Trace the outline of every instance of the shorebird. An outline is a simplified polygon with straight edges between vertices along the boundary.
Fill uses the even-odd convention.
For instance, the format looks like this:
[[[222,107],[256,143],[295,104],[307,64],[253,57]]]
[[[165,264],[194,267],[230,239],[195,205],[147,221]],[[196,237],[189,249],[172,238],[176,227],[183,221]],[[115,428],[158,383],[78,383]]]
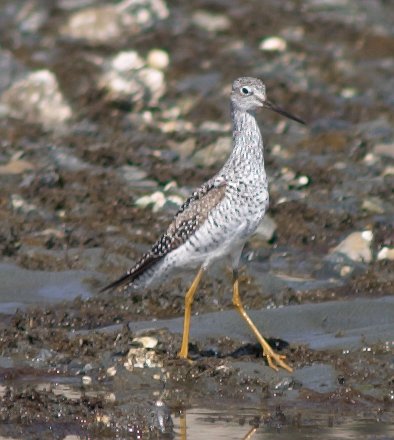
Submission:
[[[231,93],[231,113],[233,125],[233,150],[222,169],[209,180],[200,186],[180,208],[164,234],[156,242],[148,252],[120,278],[107,286],[102,291],[116,288],[121,286],[139,288],[150,287],[185,267],[200,267],[185,297],[185,304],[183,337],[179,357],[188,358],[188,351],[191,308],[197,288],[206,269],[216,260],[226,256],[231,256],[233,276],[233,304],[252,331],[260,344],[269,366],[276,370],[280,367],[292,372],[292,368],[285,362],[285,356],[275,353],[247,314],[240,299],[238,276],[238,268],[242,250],[246,241],[256,229],[265,215],[269,202],[268,182],[264,165],[262,136],[255,117],[255,111],[261,108],[269,109],[295,121],[304,124],[302,120],[270,102],[266,97],[266,87],[261,80],[250,77],[241,77],[234,81]]]

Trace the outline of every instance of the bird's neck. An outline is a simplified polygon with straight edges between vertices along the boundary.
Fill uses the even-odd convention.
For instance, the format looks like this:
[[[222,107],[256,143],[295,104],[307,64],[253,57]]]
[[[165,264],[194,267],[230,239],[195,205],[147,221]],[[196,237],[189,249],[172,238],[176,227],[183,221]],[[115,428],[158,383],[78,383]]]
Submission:
[[[263,145],[261,133],[256,120],[254,114],[239,110],[233,107],[232,109],[233,131],[233,150],[228,162],[230,163],[239,161],[240,160],[245,163],[252,163],[254,167],[264,168],[263,151]]]
[[[250,148],[257,147],[260,151],[262,148],[262,140],[261,133],[259,128],[254,114],[236,109],[232,108],[233,132],[234,146],[240,146],[244,145]]]

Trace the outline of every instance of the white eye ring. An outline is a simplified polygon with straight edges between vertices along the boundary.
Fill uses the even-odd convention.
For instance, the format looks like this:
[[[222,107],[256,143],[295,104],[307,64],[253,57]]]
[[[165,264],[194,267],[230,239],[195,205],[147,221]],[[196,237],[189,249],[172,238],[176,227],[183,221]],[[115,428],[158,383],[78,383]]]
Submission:
[[[244,86],[240,88],[240,93],[245,96],[251,95],[252,93],[252,91],[250,87]]]

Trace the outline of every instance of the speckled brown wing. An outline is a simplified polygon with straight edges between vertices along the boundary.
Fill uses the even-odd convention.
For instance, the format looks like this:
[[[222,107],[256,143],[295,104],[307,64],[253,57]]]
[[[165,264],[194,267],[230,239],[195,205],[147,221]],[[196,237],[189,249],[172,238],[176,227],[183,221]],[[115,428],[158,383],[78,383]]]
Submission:
[[[212,179],[195,191],[191,196],[181,207],[166,231],[152,247],[150,251],[144,254],[139,261],[120,278],[107,286],[100,291],[104,291],[127,285],[130,285],[148,269],[158,262],[170,252],[176,249],[184,243],[198,230],[208,217],[210,211],[216,207],[224,197],[226,189],[226,183],[223,179],[221,180]]]

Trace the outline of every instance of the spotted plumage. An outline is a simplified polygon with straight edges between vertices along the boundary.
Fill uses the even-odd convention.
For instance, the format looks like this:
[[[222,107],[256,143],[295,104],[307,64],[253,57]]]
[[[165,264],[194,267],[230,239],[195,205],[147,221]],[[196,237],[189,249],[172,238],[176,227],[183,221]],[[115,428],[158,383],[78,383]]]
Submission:
[[[210,212],[223,198],[225,194],[226,184],[224,180],[218,181],[212,180],[204,184],[189,197],[180,208],[165,233],[158,239],[149,252],[145,253],[135,265],[123,276],[103,289],[106,290],[126,285],[131,285],[142,274],[169,253],[185,243],[190,236],[194,234],[199,227],[205,222]]]
[[[274,368],[278,365],[290,371],[290,367],[285,364],[282,356],[275,354],[253,324],[243,308],[238,291],[238,266],[241,253],[247,239],[256,229],[264,217],[269,202],[268,183],[264,166],[262,137],[254,113],[258,108],[265,107],[298,122],[303,121],[278,107],[267,100],[265,85],[259,79],[244,77],[234,81],[231,94],[231,112],[233,123],[233,151],[222,168],[214,177],[197,189],[181,207],[166,231],[146,254],[122,277],[102,290],[105,290],[121,286],[146,287],[164,279],[176,271],[185,267],[201,267],[186,296],[185,303],[185,315],[183,339],[180,357],[187,357],[191,307],[192,301],[203,272],[210,263],[227,255],[231,257],[234,277],[233,286],[233,303],[252,330],[261,344],[270,366]]]
[[[264,167],[262,137],[254,115],[255,108],[265,106],[298,120],[270,103],[266,99],[265,85],[257,78],[240,78],[234,82],[231,95],[231,107],[233,123],[233,151],[221,170],[211,179],[196,190],[181,207],[166,231],[126,274],[102,290],[106,290],[121,286],[146,287],[168,276],[175,270],[184,266],[197,266],[201,264],[207,266],[209,262],[228,254],[232,256],[234,267],[238,264],[240,253],[247,238],[255,230],[262,219],[268,206],[268,184]]]

